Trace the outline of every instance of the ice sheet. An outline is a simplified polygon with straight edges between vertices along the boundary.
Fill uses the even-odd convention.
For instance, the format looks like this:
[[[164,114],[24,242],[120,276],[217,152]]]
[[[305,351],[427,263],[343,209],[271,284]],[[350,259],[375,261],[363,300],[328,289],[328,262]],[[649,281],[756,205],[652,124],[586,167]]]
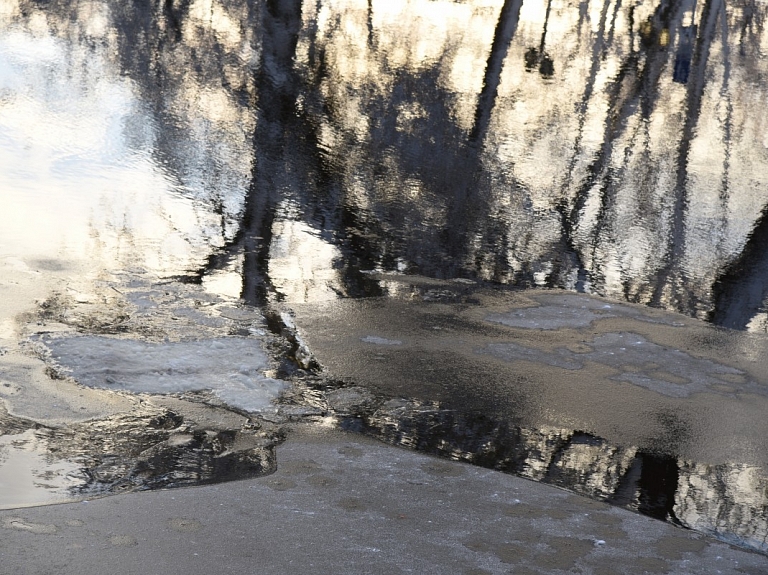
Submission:
[[[272,402],[285,386],[284,382],[264,376],[269,362],[259,340],[250,338],[224,337],[192,341],[153,343],[130,339],[120,339],[101,336],[80,336],[44,339],[56,363],[80,383],[90,387],[134,392],[163,394],[199,390],[210,390],[227,404],[250,411],[262,411],[272,409]]]

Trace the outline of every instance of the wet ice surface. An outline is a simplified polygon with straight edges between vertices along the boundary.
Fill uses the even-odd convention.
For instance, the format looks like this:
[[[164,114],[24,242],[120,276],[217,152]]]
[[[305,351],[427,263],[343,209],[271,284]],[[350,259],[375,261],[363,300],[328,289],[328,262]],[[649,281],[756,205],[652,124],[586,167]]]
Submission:
[[[588,362],[615,368],[620,372],[613,379],[630,382],[666,395],[684,397],[705,391],[715,392],[735,391],[728,376],[741,378],[743,371],[704,359],[695,358],[683,352],[654,344],[638,334],[628,333],[608,333],[583,342],[584,347],[592,350],[576,353],[564,348],[558,348],[553,352],[547,352],[512,343],[491,344],[479,350],[480,353],[488,353],[508,361],[523,360],[542,363],[571,370],[584,369]],[[738,386],[741,392],[750,391],[754,393],[768,394],[768,387],[742,384]]]
[[[185,342],[155,343],[95,336],[66,337],[42,340],[51,351],[54,361],[81,384],[92,387],[141,393],[172,393],[209,390],[227,404],[249,411],[275,410],[273,403],[286,383],[263,376],[268,364],[267,356],[260,348],[260,340],[237,338],[220,338]]]
[[[768,453],[765,448],[767,399],[765,341],[723,331],[671,314],[585,296],[542,291],[503,292],[478,288],[453,290],[454,297],[436,302],[419,296],[448,288],[448,283],[403,277],[401,297],[293,306],[301,336],[329,376],[342,380],[342,388],[308,388],[302,400],[336,416],[342,427],[372,435],[387,442],[509,472],[557,485],[764,552],[768,526]],[[572,309],[566,324],[555,328],[528,323],[529,318],[563,317],[564,302]],[[383,340],[399,337],[399,346],[372,345],[370,333]],[[508,325],[493,320],[501,316],[527,320]],[[617,312],[601,315],[591,312],[609,305]]]
[[[281,439],[280,429],[256,416],[275,412],[274,400],[286,384],[265,374],[273,372],[277,362],[267,353],[263,314],[234,300],[209,293],[202,286],[160,285],[134,274],[128,274],[76,291],[69,289],[48,295],[33,312],[17,316],[15,326],[22,337],[19,343],[11,342],[0,364],[0,395],[8,409],[0,411],[1,507],[52,503],[129,491],[203,484],[267,474],[275,469],[274,449]]]
[[[401,400],[379,401],[364,398],[351,417],[341,410],[340,424],[343,428],[367,434],[389,443],[522,476],[537,481],[557,486],[714,536],[724,541],[764,553],[768,552],[765,540],[768,532],[768,502],[765,495],[768,479],[764,466],[728,463],[716,465],[679,460],[635,447],[618,445],[599,437],[578,430],[541,426],[533,428],[516,426],[476,412],[446,409],[444,405]]]
[[[360,339],[364,342],[379,345],[390,346],[394,346],[401,345],[403,341],[397,340],[393,340],[376,336],[370,335]]]
[[[660,316],[652,317],[637,308],[574,294],[542,295],[536,300],[543,305],[487,315],[487,320],[512,327],[539,329],[581,328],[589,326],[596,320],[614,317],[625,317],[643,321],[672,324],[681,324],[677,318]]]

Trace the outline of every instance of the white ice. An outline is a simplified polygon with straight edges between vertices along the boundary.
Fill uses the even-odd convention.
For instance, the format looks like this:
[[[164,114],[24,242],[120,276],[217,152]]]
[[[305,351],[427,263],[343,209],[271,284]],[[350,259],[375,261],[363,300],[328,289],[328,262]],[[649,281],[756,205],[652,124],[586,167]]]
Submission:
[[[79,336],[44,340],[56,362],[81,384],[91,387],[134,392],[163,394],[199,390],[210,390],[223,401],[229,405],[250,411],[263,411],[273,409],[273,401],[285,387],[285,382],[264,376],[264,371],[268,366],[268,360],[258,340],[234,337],[224,337],[194,341],[163,343],[151,343],[128,339],[119,339],[100,336]]]

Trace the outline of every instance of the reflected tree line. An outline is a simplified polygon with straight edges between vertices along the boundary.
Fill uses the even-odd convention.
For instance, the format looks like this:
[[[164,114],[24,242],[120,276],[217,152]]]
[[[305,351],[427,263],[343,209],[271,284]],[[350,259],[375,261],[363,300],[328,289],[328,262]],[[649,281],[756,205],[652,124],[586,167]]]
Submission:
[[[758,82],[765,72],[754,69],[763,33],[761,6],[747,2],[732,8],[720,0],[663,0],[643,12],[640,5],[605,2],[596,7],[597,22],[574,24],[578,48],[571,54],[559,52],[563,67],[582,50],[590,59],[580,97],[576,101],[577,129],[562,136],[572,139],[559,187],[543,190],[550,198],[549,215],[559,223],[559,237],[536,236],[540,208],[533,208],[532,196],[543,193],[515,174],[515,160],[494,156],[505,127],[498,123],[499,108],[515,106],[514,98],[500,94],[505,72],[522,50],[525,72],[541,76],[540,98],[554,88],[556,62],[546,45],[553,1],[547,2],[539,46],[525,48],[518,37],[523,1],[501,2],[470,127],[459,125],[454,104],[458,97],[444,79],[449,54],[422,66],[393,65],[385,48],[378,46],[374,2],[365,5],[367,63],[377,70],[364,78],[346,78],[333,42],[350,16],[323,6],[323,2],[266,3],[261,13],[262,55],[256,86],[259,119],[255,133],[254,177],[240,237],[261,237],[261,252],[248,246],[246,254],[260,253],[261,265],[246,266],[244,295],[255,304],[265,300],[250,285],[268,283],[268,219],[288,195],[322,237],[342,248],[343,257],[337,264],[344,295],[376,295],[382,291],[360,271],[401,269],[436,277],[469,277],[524,286],[540,285],[606,293],[707,318],[719,324],[742,329],[763,309],[768,283],[761,257],[765,255],[764,214],[752,223],[752,231],[727,245],[718,236],[733,234],[729,220],[746,180],[732,177],[736,115],[743,121],[745,110],[734,110],[732,77],[737,69],[742,83]],[[609,278],[607,268],[617,265],[615,250],[627,218],[644,229],[646,253],[624,254],[646,260],[640,270],[623,269],[619,279]],[[722,148],[715,195],[697,201],[701,165],[693,166],[693,145]],[[701,143],[708,89],[719,94],[715,106],[722,109],[719,139]],[[693,202],[711,202],[713,197],[719,204],[706,206],[715,234],[701,238],[702,221],[691,215]],[[676,132],[658,135],[658,117],[677,114]],[[605,108],[600,141],[594,145],[594,115],[602,103]],[[718,254],[698,266],[702,240]],[[659,139],[669,170],[660,176],[658,144]],[[352,113],[365,127],[362,132],[345,124]],[[681,102],[675,110],[668,104],[674,90]],[[606,61],[613,61],[615,72],[606,75]],[[765,162],[765,154],[757,149],[755,163]],[[628,22],[624,31],[618,31],[621,18]],[[760,148],[761,141],[741,144]],[[569,7],[555,6],[561,15]]]
[[[403,26],[399,46],[383,6],[372,0],[337,4],[320,0],[163,0],[108,3],[116,64],[134,81],[158,122],[154,154],[184,181],[200,181],[197,194],[221,216],[221,240],[205,265],[188,277],[192,282],[242,256],[243,298],[257,305],[282,294],[270,281],[269,262],[275,220],[287,217],[308,222],[321,239],[338,247],[342,255],[335,263],[341,296],[381,295],[386,290],[362,271],[397,270],[437,277],[466,277],[515,285],[559,287],[608,295],[679,311],[745,330],[763,310],[768,290],[768,196],[764,174],[768,159],[759,124],[747,107],[765,96],[765,6],[755,0],[581,1],[577,6],[552,0],[501,0],[486,20],[485,46],[468,46],[484,54],[474,90],[459,89],[448,78],[470,40],[451,28],[438,56],[420,61],[398,59],[396,52],[430,40]],[[225,122],[205,115],[191,119],[186,108],[210,88],[223,93],[231,109]],[[62,30],[84,5],[21,2],[25,15],[41,9]],[[544,182],[529,175],[538,171],[556,174]],[[68,39],[86,44],[90,39],[70,33]],[[430,6],[435,15],[456,5]],[[474,111],[463,119],[467,101]],[[529,114],[522,127],[514,120]]]

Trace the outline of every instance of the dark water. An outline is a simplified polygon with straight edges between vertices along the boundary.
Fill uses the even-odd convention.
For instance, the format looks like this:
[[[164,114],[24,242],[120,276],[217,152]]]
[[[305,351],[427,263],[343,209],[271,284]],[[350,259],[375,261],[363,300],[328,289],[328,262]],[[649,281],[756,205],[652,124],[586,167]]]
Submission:
[[[401,295],[402,284],[382,279],[386,273],[477,281],[517,288],[563,288],[662,308],[730,328],[762,334],[768,327],[768,115],[761,113],[768,101],[768,5],[758,0],[604,1],[398,1],[94,0],[83,2],[14,0],[0,5],[0,245],[4,290],[22,277],[107,281],[128,277],[199,285],[203,291],[261,307],[347,298]],[[752,468],[692,466],[656,452],[629,453],[584,430],[558,432],[529,449],[520,435],[542,433],[425,408],[430,416],[401,415],[397,426],[418,430],[416,448],[452,442],[475,455],[489,441],[493,450],[464,459],[572,487],[673,521],[675,495],[703,515],[731,514],[722,525],[750,525],[740,536],[759,549],[766,516],[764,472]],[[127,443],[112,449],[124,485],[160,486],[180,468],[180,484],[268,471],[271,451],[252,452],[223,471],[210,465],[235,437],[191,433],[186,452],[141,414],[132,420],[153,445],[165,445],[170,456],[138,464]],[[610,454],[608,489],[563,463],[575,450]],[[717,501],[747,503],[703,510],[701,482],[719,476],[728,487]],[[101,323],[77,323],[79,332],[118,333],[131,319],[112,308]],[[384,437],[390,432],[381,415],[365,412],[343,424]],[[12,313],[2,308],[0,339],[12,339]],[[34,441],[57,446],[57,434],[37,429]],[[528,474],[532,449],[549,462]],[[452,290],[435,290],[427,301],[450,301]],[[108,465],[97,448],[90,468]],[[95,492],[114,480],[94,478]]]
[[[147,405],[128,413],[66,426],[45,426],[8,415],[4,410],[0,411],[0,430],[3,439],[0,451],[0,461],[7,470],[0,477],[3,485],[2,508],[81,499],[130,491],[205,484],[268,474],[275,470],[274,446],[280,441],[278,435],[252,424],[245,429],[227,429],[220,426],[206,428],[170,409]],[[34,481],[34,488],[23,486],[26,475]]]

